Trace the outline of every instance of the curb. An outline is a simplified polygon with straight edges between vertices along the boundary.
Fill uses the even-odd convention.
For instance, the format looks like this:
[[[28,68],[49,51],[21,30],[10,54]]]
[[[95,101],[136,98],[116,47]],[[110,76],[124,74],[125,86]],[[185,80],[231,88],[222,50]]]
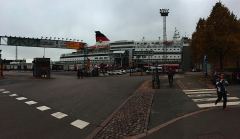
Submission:
[[[173,119],[169,121],[159,125],[160,126],[157,126],[149,130],[145,133],[139,134],[138,135],[127,138],[125,139],[139,139],[145,137],[146,137],[146,136],[158,131],[163,128],[167,126],[176,122],[185,118],[187,118],[191,116],[196,115],[203,112],[209,111],[214,109],[216,108],[209,108],[205,109],[197,111],[190,113],[184,115]]]
[[[145,81],[141,84],[139,88],[136,89],[134,93],[130,96],[116,109],[114,111],[111,115],[107,117],[107,119],[102,122],[91,134],[86,137],[86,139],[90,139],[94,138],[97,134],[99,132],[106,126],[118,111],[125,105],[128,101],[129,100],[134,96],[134,94],[138,93],[139,91],[140,90],[145,87],[146,83],[147,85],[149,81],[147,81],[149,80]]]

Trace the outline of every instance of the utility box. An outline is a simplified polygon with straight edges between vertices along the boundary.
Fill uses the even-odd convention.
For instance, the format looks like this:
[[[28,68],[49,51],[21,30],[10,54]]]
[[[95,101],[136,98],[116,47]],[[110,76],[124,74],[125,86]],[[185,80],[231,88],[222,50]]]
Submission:
[[[37,78],[50,78],[50,58],[34,58],[33,63],[33,76]]]

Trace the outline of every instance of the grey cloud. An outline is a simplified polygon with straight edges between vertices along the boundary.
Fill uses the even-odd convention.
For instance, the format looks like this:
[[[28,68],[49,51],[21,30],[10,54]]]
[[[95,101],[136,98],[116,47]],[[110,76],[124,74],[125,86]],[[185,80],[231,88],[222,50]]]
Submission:
[[[171,10],[168,18],[167,16],[167,27],[168,39],[172,38],[175,26],[179,30],[181,35],[186,35],[190,37],[195,28],[197,22],[200,17],[207,17],[216,1],[204,0],[146,0],[119,0],[115,1],[111,0],[42,0],[9,0],[1,3],[0,16],[1,21],[0,25],[0,35],[7,35],[31,37],[42,37],[40,36],[67,38],[76,38],[84,41],[91,45],[94,44],[95,40],[94,31],[99,30],[108,36],[112,40],[121,40],[125,39],[134,40],[140,40],[143,36],[148,40],[157,40],[160,35],[162,39],[162,19],[159,13],[159,8],[167,8]],[[22,57],[32,58],[37,55],[42,56],[43,50],[36,48],[20,48],[19,56]],[[240,15],[239,4],[240,6],[239,0],[221,0],[225,5],[239,17]],[[47,55],[55,60],[58,60],[61,53],[71,52],[68,50],[47,49]],[[15,54],[14,50],[1,46],[0,48],[7,57],[15,58]]]

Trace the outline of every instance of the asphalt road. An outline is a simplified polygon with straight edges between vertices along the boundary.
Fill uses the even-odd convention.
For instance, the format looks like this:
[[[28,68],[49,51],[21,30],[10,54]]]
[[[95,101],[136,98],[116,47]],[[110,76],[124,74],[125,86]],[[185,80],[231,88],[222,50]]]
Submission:
[[[134,92],[143,81],[151,77],[141,76],[130,77],[126,75],[107,77],[96,77],[80,79],[77,79],[74,73],[62,74],[53,74],[52,79],[35,79],[31,77],[31,73],[7,72],[9,73],[5,73],[5,79],[0,80],[0,89],[4,89],[11,92],[6,93],[0,92],[1,111],[0,120],[1,118],[0,131],[1,131],[0,138],[22,138],[26,139],[31,138],[52,138],[84,138],[94,130],[98,126],[121,104]],[[61,112],[68,115],[67,117],[61,118],[60,120],[50,115],[56,112]],[[81,129],[70,124],[77,120],[81,120],[80,125],[84,125],[86,123],[90,124]],[[40,106],[46,106],[50,108],[49,110],[41,111],[35,108]],[[34,101],[38,104],[30,105],[24,104],[27,101]],[[25,100],[17,100],[18,97],[25,97]],[[9,96],[16,93],[19,96]]]
[[[0,108],[1,112],[0,117],[0,139],[33,139],[49,139],[66,139],[85,138],[97,127],[137,89],[143,81],[151,79],[151,76],[136,76],[130,77],[126,75],[106,77],[95,77],[91,78],[77,79],[75,72],[70,72],[60,73],[62,72],[53,73],[52,79],[36,79],[32,78],[31,73],[11,72],[7,72],[4,79],[0,79]],[[222,110],[222,106],[211,109],[199,107],[211,103],[216,99],[216,92],[212,91],[199,91],[199,90],[208,88],[206,84],[195,75],[176,75],[173,88],[169,87],[166,75],[160,75],[161,82],[160,89],[155,90],[150,117],[148,127],[148,134],[143,138],[150,139],[159,139],[164,138],[173,139],[177,138],[180,139],[225,138],[227,139],[232,138],[236,139],[240,137],[239,130],[239,118],[240,111],[239,104],[233,104],[236,106],[228,106],[226,110]],[[236,100],[229,100],[228,104],[238,102],[240,97],[239,93],[240,89],[239,85],[230,85],[228,88],[229,96],[237,98]],[[186,94],[182,88],[189,90],[194,89],[198,90],[194,95],[202,102],[194,102],[194,96]],[[61,119],[51,116],[57,112],[60,112],[68,116]],[[45,106],[51,109],[41,111],[39,106]],[[38,103],[30,105],[24,102],[34,101]],[[175,121],[170,124],[165,124],[171,120]],[[190,112],[195,114],[187,116]],[[210,98],[213,100],[204,100]],[[203,94],[209,94],[206,96]]]

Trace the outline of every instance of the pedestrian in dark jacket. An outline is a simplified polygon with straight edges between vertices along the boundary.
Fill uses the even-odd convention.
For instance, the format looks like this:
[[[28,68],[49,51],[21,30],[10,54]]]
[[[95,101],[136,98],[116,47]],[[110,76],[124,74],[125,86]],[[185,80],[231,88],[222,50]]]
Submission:
[[[83,70],[82,69],[78,69],[77,72],[77,76],[79,80],[81,76],[82,79],[83,77]]]
[[[227,92],[226,87],[228,84],[228,80],[227,82],[224,78],[224,74],[222,74],[221,73],[220,78],[221,79],[217,80],[216,85],[217,89],[217,93],[218,97],[216,101],[215,100],[215,105],[220,101],[221,101],[223,97],[223,109],[225,109],[227,104]]]
[[[173,77],[175,73],[174,69],[170,68],[169,68],[167,73],[168,75],[168,79],[170,85],[173,81]]]
[[[77,72],[77,77],[79,80],[80,76],[80,69],[78,69]]]

